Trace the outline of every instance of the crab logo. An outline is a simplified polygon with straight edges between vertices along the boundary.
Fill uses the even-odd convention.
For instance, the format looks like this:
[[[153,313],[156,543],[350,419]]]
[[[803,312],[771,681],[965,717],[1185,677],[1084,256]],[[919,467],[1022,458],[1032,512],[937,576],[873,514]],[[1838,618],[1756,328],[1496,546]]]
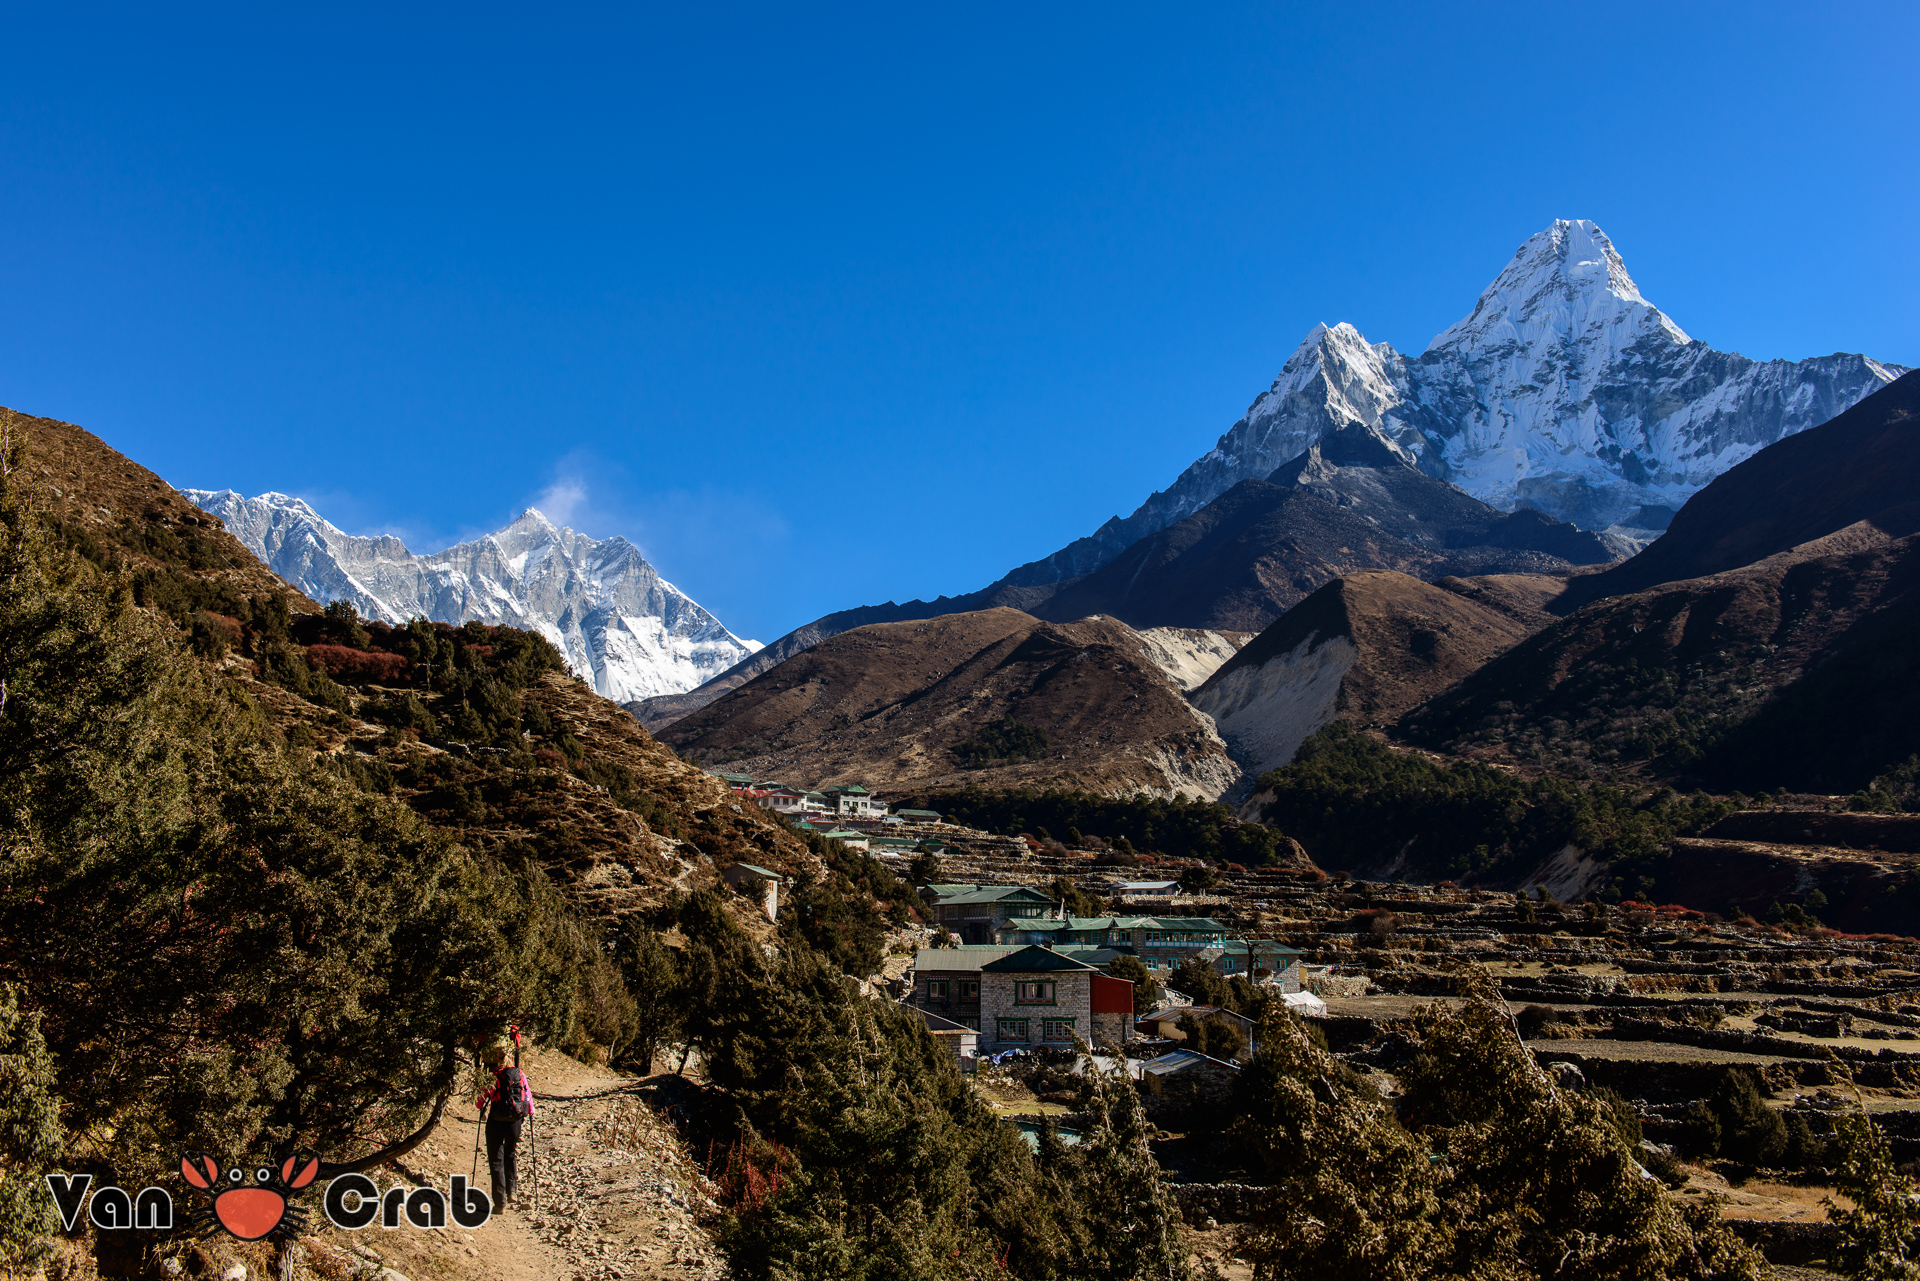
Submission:
[[[296,1233],[305,1226],[306,1211],[288,1205],[288,1196],[309,1186],[319,1174],[321,1161],[312,1152],[302,1151],[283,1160],[278,1167],[262,1165],[250,1170],[237,1164],[223,1171],[221,1163],[206,1153],[183,1154],[179,1168],[188,1185],[210,1195],[210,1205],[195,1212],[194,1225],[206,1231],[216,1221],[227,1233],[246,1242],[265,1238],[283,1225]]]

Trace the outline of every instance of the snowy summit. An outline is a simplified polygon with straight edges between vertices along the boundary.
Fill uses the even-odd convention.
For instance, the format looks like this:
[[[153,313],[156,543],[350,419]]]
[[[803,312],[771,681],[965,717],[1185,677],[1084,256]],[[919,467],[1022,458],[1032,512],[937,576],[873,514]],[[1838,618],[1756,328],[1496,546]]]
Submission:
[[[1345,323],[1315,326],[1243,417],[1166,490],[1153,495],[1131,515],[1023,571],[1022,581],[1051,581],[1092,571],[1135,542],[1192,514],[1242,480],[1266,477],[1333,431],[1358,426],[1432,474],[1503,510],[1531,507],[1594,531],[1617,525],[1663,528],[1667,515],[1717,476],[1771,443],[1832,418],[1906,371],[1855,353],[1759,362],[1697,342],[1642,295],[1608,236],[1590,220],[1559,220],[1524,243],[1463,319],[1443,330],[1420,356],[1410,358]]]
[[[620,703],[692,689],[761,648],[758,642],[738,639],[707,611],[660,576],[635,546],[620,536],[599,541],[558,526],[531,508],[502,530],[430,555],[415,556],[396,537],[358,537],[338,530],[300,499],[274,492],[248,498],[233,491],[182,490],[195,505],[221,518],[229,531],[283,578],[317,601],[349,600],[363,616],[401,625],[414,616],[453,623],[475,620],[532,629],[556,644],[575,673],[590,681],[597,692]]]

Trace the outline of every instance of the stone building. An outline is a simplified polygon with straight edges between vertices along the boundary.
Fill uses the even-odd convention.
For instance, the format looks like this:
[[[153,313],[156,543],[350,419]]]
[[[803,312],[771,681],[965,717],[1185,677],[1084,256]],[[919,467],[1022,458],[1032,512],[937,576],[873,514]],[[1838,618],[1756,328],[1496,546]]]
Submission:
[[[985,965],[1024,950],[1020,945],[986,945],[919,949],[912,972],[912,990],[906,1001],[919,1009],[962,1023],[976,1030],[981,1030],[981,970]],[[1060,949],[1060,954],[1098,969],[1110,963],[1119,954],[1110,949],[1088,947]]]
[[[1232,1064],[1186,1049],[1178,1049],[1142,1064],[1139,1078],[1143,1089],[1143,1102],[1150,1115],[1180,1118],[1230,1107],[1239,1070]]]
[[[736,862],[723,869],[722,876],[731,887],[744,892],[755,892],[763,910],[770,920],[777,920],[780,888],[785,882],[785,878],[777,872],[745,862]]]
[[[1058,904],[1044,892],[1029,886],[997,886],[934,884],[924,888],[933,900],[929,922],[944,927],[966,944],[992,944],[1001,941],[997,935],[1008,925],[1057,918]]]
[[[980,1043],[982,1054],[1017,1048],[1071,1048],[1076,1037],[1093,1047],[1122,1046],[1130,1037],[1133,1012],[1133,983],[1107,974],[1090,964],[1046,947],[1029,946],[980,966]]]

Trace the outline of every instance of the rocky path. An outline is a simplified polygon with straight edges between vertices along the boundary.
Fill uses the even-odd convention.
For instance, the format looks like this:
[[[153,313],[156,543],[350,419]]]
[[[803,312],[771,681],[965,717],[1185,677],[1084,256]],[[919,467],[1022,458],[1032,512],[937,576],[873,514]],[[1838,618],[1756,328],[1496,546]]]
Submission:
[[[713,1212],[698,1174],[667,1124],[645,1105],[643,1081],[586,1067],[557,1054],[532,1054],[525,1063],[537,1095],[536,1118],[520,1149],[521,1208],[504,1212],[480,1230],[365,1230],[348,1234],[326,1227],[307,1247],[317,1275],[422,1281],[430,1277],[493,1281],[718,1281],[727,1271],[702,1222]],[[407,1182],[446,1188],[449,1175],[472,1172],[477,1126],[470,1109],[449,1119],[405,1161]],[[486,1186],[485,1154],[481,1154],[478,1184]]]

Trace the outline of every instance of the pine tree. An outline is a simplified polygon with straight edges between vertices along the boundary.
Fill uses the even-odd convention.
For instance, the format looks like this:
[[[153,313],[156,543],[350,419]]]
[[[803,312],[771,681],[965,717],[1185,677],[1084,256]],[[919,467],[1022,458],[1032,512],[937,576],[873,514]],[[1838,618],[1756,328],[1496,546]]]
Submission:
[[[1829,1198],[1824,1202],[1842,1240],[1832,1262],[1842,1269],[1842,1275],[1862,1281],[1915,1281],[1920,1278],[1920,1232],[1916,1228],[1914,1180],[1897,1172],[1889,1144],[1877,1125],[1863,1113],[1836,1117],[1834,1141],[1838,1154],[1837,1183],[1854,1204],[1845,1209]]]
[[[32,1269],[51,1253],[51,1237],[60,1227],[44,1176],[54,1168],[64,1146],[55,1093],[55,1066],[40,1029],[39,1016],[21,1011],[14,988],[0,986],[0,1264],[10,1271]]]
[[[1078,1046],[1091,1091],[1092,1126],[1084,1140],[1075,1183],[1076,1200],[1090,1230],[1073,1275],[1136,1279],[1143,1281],[1182,1281],[1190,1275],[1179,1210],[1148,1144],[1150,1130],[1138,1094],[1123,1067],[1109,1071],[1082,1044]]]

